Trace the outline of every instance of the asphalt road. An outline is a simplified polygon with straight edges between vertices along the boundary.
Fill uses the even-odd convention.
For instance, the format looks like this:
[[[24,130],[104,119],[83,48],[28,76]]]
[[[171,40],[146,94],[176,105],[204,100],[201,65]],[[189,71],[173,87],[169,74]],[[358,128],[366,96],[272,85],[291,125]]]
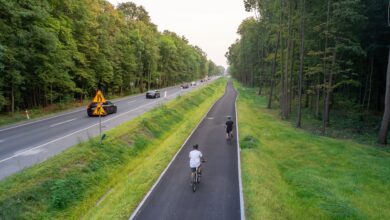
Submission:
[[[236,138],[233,139],[232,143],[227,143],[225,139],[225,130],[224,125],[227,119],[227,116],[231,116],[235,123],[235,106],[236,92],[231,84],[232,83],[228,83],[224,96],[218,100],[204,119],[183,147],[160,180],[160,181],[149,195],[145,201],[131,218],[138,220],[148,220],[152,219],[157,220],[204,220],[208,219],[217,220],[237,220],[241,218],[240,207],[240,197],[237,147]],[[201,182],[196,192],[192,192],[190,181],[189,154],[194,144],[199,144],[199,149],[207,160],[203,165],[203,173]]]
[[[59,114],[54,116],[7,127],[0,128],[0,179],[4,178],[25,168],[45,160],[59,153],[68,148],[99,134],[99,117],[88,117],[86,111],[86,106],[69,112]],[[160,89],[162,99],[145,99],[145,94],[128,97],[112,101],[118,106],[118,110],[116,114],[112,114],[102,118],[103,132],[135,117],[147,111],[164,102],[172,99],[181,94],[191,91],[199,86],[183,90],[179,86]],[[167,97],[163,98],[166,90]]]

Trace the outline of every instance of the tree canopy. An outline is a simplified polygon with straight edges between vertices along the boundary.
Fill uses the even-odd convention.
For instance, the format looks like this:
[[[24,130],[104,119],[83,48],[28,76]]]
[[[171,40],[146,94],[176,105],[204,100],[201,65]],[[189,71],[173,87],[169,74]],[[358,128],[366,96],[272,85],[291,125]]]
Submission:
[[[169,86],[184,81],[192,80],[219,73],[214,64],[199,47],[191,45],[185,38],[168,31],[162,33],[157,30],[157,26],[151,22],[149,14],[143,7],[130,2],[119,4],[117,8],[103,0],[45,0],[39,1],[27,0],[0,0],[0,112],[13,112],[18,109],[22,109],[48,105],[52,103],[86,98],[94,94],[97,89],[102,89],[107,94],[123,95],[143,91],[147,88]]]
[[[268,108],[276,103],[280,106],[282,118],[288,119],[292,113],[298,113],[297,126],[300,127],[300,114],[301,108],[306,108],[305,112],[322,121],[322,133],[329,127],[331,111],[344,112],[346,118],[364,121],[367,115],[383,111],[384,105],[385,77],[390,39],[390,29],[387,24],[388,18],[388,1],[378,0],[328,0],[324,1],[316,0],[244,0],[245,10],[254,11],[256,16],[244,20],[238,28],[239,39],[231,45],[226,55],[229,63],[229,72],[237,79],[246,85],[259,87],[259,95],[268,90]]]

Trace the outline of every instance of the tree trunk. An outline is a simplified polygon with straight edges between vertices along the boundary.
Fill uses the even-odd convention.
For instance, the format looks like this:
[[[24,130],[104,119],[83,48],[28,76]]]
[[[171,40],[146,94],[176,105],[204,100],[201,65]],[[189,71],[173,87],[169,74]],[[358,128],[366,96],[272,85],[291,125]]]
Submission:
[[[289,113],[291,113],[292,105],[292,101],[294,97],[293,98],[294,91],[294,87],[293,89],[294,83],[294,77],[293,79],[294,70],[295,52],[295,34],[293,31],[292,50],[291,55],[290,70],[290,74],[289,91]]]
[[[368,96],[367,107],[367,111],[369,110],[370,106],[371,97],[372,85],[372,78],[374,66],[374,59],[372,56],[371,61],[371,67],[370,71],[369,84]]]
[[[50,105],[54,104],[53,103],[53,92],[52,83],[50,83]]]
[[[285,64],[284,78],[283,91],[284,91],[283,96],[283,110],[282,108],[283,116],[286,119],[290,118],[289,117],[289,104],[288,85],[288,81],[289,65],[291,49],[291,4],[289,5],[288,24],[288,28],[287,47],[287,52]]]
[[[363,81],[365,81],[365,85],[364,87],[363,96],[361,100],[361,104],[363,109],[366,108],[366,100],[368,92],[369,86],[368,84],[369,80],[369,75],[367,75],[365,80],[363,78]]]
[[[15,110],[15,98],[14,91],[14,87],[12,84],[11,89],[11,113],[14,114]]]
[[[280,3],[280,8],[279,27],[277,39],[277,42],[275,50],[275,54],[274,56],[272,69],[271,80],[270,90],[268,104],[268,108],[270,109],[272,104],[272,100],[274,85],[275,78],[276,72],[276,65],[277,55],[279,47],[281,35],[281,30],[280,30],[282,25],[283,7],[283,0],[281,0]],[[283,51],[280,52],[283,53]]]
[[[330,99],[333,88],[332,89],[333,83],[333,78],[336,60],[336,44],[333,53],[332,60],[331,71],[329,76],[327,88],[326,93],[325,104],[324,109],[323,126],[322,133],[325,134],[326,128],[329,124],[329,120],[330,104]]]
[[[280,36],[281,34],[279,30],[277,37],[277,43],[276,45],[274,57],[272,67],[271,79],[270,86],[270,91],[268,101],[268,106],[266,106],[270,109],[272,106],[272,100],[274,85],[274,81],[276,69],[276,63],[277,57],[280,41]]]
[[[383,117],[379,134],[379,143],[384,145],[387,144],[387,138],[388,128],[390,116],[390,50],[389,48],[389,53],[387,71],[386,83],[385,102],[385,107],[383,115]]]
[[[323,125],[322,132],[324,135],[326,127],[324,121],[325,116],[325,112],[327,96],[327,87],[326,89],[327,82],[327,78],[326,80],[327,74],[327,62],[326,62],[328,46],[328,36],[329,28],[330,14],[330,10],[331,0],[328,0],[327,9],[326,27],[325,34],[325,44],[324,49],[323,68],[323,111],[322,116],[323,114],[322,120],[323,118]]]
[[[264,71],[260,70],[259,81],[259,86],[258,95],[260,96],[262,94],[262,90],[263,80],[264,77],[262,76],[263,72]],[[264,61],[263,63],[264,57],[264,47],[262,44],[261,49],[261,56],[259,53],[260,64],[260,68],[263,69],[264,69]]]
[[[300,68],[299,72],[298,91],[298,113],[296,125],[297,128],[301,128],[301,112],[302,92],[303,75],[304,57],[304,47],[305,27],[305,0],[302,0],[302,5],[301,24],[301,37],[300,56]]]
[[[281,46],[280,69],[280,97],[279,95],[280,108],[281,112],[280,113],[282,119],[285,119],[283,114],[284,108],[285,103],[284,102],[285,86],[284,88],[285,83],[284,70],[284,57],[285,53],[284,46],[286,43],[285,44],[283,37],[283,33],[281,36]]]
[[[319,118],[319,112],[320,106],[319,108],[320,102],[320,85],[319,87],[320,81],[320,75],[318,75],[316,90],[316,100],[315,115],[316,118]]]

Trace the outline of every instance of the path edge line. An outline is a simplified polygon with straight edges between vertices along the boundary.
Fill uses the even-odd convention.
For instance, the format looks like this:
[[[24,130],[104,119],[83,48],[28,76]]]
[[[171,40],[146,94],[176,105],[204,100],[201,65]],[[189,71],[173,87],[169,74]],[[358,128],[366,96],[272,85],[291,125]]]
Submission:
[[[240,210],[241,220],[245,220],[245,210],[244,201],[242,184],[241,165],[240,152],[241,150],[239,140],[238,120],[237,108],[237,104],[238,96],[239,94],[237,89],[236,91],[237,93],[235,101],[235,107],[236,125],[236,133],[237,151],[238,169],[239,188],[240,198]]]
[[[141,201],[137,207],[129,218],[129,220],[133,220],[136,216],[140,210],[141,208],[149,197],[150,195],[156,187],[160,182],[162,178],[165,174],[173,162],[186,144],[193,134],[198,128],[205,118],[209,113],[218,101],[219,101],[225,96],[226,92],[226,89],[224,93],[224,94],[214,102],[207,112],[204,114],[198,123],[191,132],[182,145],[176,153],[172,159],[167,166],[160,175],[159,177],[148,192]]]

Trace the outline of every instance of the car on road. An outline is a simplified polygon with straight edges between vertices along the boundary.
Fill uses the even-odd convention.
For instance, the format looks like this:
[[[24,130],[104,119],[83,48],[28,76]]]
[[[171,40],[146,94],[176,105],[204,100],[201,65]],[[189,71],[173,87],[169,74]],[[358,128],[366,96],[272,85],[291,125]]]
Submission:
[[[181,85],[181,88],[186,89],[190,88],[189,87],[189,84],[187,83],[185,83]]]
[[[146,97],[147,99],[150,98],[160,98],[160,91],[158,90],[151,90],[146,93]]]
[[[117,112],[117,106],[113,103],[111,101],[107,101],[103,103],[102,102],[102,106],[105,112],[106,113],[102,116],[105,116],[109,114],[113,114]],[[99,116],[96,114],[94,114],[94,112],[99,103],[96,102],[91,102],[87,107],[87,113],[89,117],[95,116]]]
[[[196,86],[198,84],[194,81],[192,81],[191,84],[191,86]]]

